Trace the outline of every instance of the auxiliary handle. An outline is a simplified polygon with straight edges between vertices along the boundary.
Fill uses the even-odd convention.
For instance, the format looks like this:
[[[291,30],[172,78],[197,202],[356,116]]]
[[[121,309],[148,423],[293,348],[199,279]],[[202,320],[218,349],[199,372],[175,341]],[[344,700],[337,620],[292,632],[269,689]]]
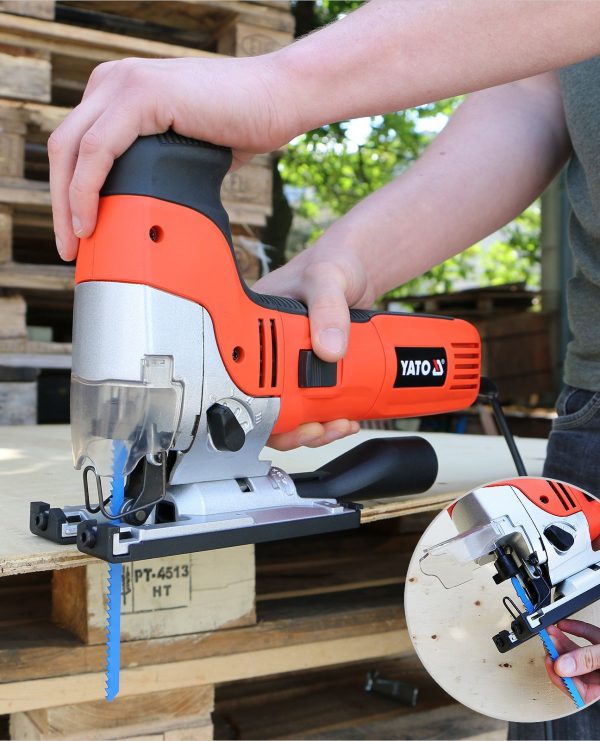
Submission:
[[[435,481],[438,471],[437,456],[431,444],[423,438],[412,436],[405,437],[375,438],[364,442],[333,460],[313,473],[292,475],[299,495],[306,498],[335,499],[339,501],[353,499],[369,499],[421,493],[429,489]]]

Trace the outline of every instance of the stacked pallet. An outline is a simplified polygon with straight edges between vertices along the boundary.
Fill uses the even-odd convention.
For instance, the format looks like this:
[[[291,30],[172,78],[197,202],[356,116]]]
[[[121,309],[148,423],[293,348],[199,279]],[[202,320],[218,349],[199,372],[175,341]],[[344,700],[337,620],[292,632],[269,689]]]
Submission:
[[[54,373],[63,379],[50,387],[66,399],[70,350],[74,267],[60,262],[55,250],[51,217],[46,142],[49,135],[78,102],[92,69],[101,62],[128,57],[165,57],[263,54],[291,41],[294,23],[288,2],[201,2],[197,0],[162,2],[104,1],[2,0],[0,10],[0,425],[35,422],[36,395],[48,392],[48,375]],[[226,178],[222,193],[231,221],[243,274],[250,282],[260,276],[259,260],[251,249],[259,246],[260,231],[271,211],[272,161],[266,154]],[[58,412],[39,421],[68,421]],[[48,369],[43,376],[45,385],[36,381],[39,369]]]
[[[254,562],[250,547],[177,558],[177,563],[164,559],[133,564],[131,593],[124,590],[121,696],[110,705],[94,698],[101,696],[104,658],[103,607],[98,584],[106,565],[94,564],[68,569],[2,578],[0,582],[2,597],[10,606],[0,616],[0,713],[10,713],[10,734],[15,739],[86,738],[118,738],[197,739],[212,738],[212,715],[216,684],[244,681],[256,684],[257,678],[368,660],[372,665],[387,669],[376,657],[412,654],[401,605],[402,592],[408,559],[422,529],[432,516],[377,522],[356,532],[307,538],[285,544],[263,544],[256,547],[256,605],[254,601]],[[214,706],[219,724],[214,737],[224,737],[224,720],[231,712],[231,697],[241,692],[231,687]],[[296,715],[288,717],[289,727],[305,728],[310,715],[300,707]],[[364,696],[363,717],[368,717],[381,706],[376,697]],[[451,700],[438,691],[425,707],[449,704]],[[399,666],[407,680],[424,679],[424,672],[414,672],[414,659],[409,672]],[[278,730],[263,727],[264,737],[279,736]],[[354,671],[361,693],[363,668]],[[302,687],[303,679],[290,677],[288,684]],[[330,703],[329,716],[336,715],[336,706]],[[163,590],[171,584],[170,596]],[[186,597],[187,583],[193,587]]]
[[[395,708],[382,708],[378,696],[362,696],[365,662],[387,676],[422,683],[425,675],[407,660],[413,654],[401,603],[409,558],[421,533],[436,511],[485,478],[500,479],[513,474],[513,465],[502,441],[494,437],[428,436],[440,460],[440,477],[433,490],[425,494],[364,502],[359,530],[135,563],[125,568],[122,586],[122,664],[120,697],[110,705],[99,702],[103,696],[105,649],[102,627],[105,613],[101,592],[106,566],[70,547],[57,547],[28,533],[28,502],[43,499],[57,505],[81,503],[81,478],[71,465],[67,426],[0,427],[0,457],[2,464],[4,535],[0,542],[0,736],[9,719],[13,738],[129,738],[142,736],[163,739],[206,738],[212,731],[210,714],[215,686],[216,736],[229,737],[239,725],[238,737],[282,737],[310,737],[348,721],[356,725],[385,716],[391,723]],[[362,432],[357,439],[334,442],[327,450],[299,449],[285,454],[272,451],[273,464],[291,472],[313,470],[373,434]],[[349,717],[346,705],[313,672],[343,666],[351,697],[363,698]],[[520,441],[520,447],[530,474],[539,474],[545,441]],[[324,692],[314,716],[290,700],[310,697]],[[425,695],[415,711],[448,703],[448,697]],[[276,704],[280,716],[270,729],[264,719]],[[400,709],[406,723],[415,716]],[[403,738],[401,728],[390,737]]]

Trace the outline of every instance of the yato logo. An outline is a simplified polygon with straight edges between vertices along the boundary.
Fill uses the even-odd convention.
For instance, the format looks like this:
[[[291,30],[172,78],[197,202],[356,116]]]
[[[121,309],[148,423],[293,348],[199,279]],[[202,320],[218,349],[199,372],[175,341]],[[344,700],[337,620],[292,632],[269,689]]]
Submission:
[[[447,356],[444,348],[402,347],[396,347],[397,365],[397,372],[394,387],[438,387],[444,385],[447,373]]]

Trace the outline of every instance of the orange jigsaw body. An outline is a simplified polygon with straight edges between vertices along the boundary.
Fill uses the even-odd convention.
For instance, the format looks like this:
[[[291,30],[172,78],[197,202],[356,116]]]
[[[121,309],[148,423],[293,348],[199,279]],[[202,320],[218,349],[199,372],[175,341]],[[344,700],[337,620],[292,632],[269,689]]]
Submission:
[[[559,517],[565,517],[582,511],[589,524],[591,541],[595,540],[600,534],[600,502],[574,486],[568,484],[541,478],[529,478],[504,481],[497,485],[508,485],[517,489],[535,505],[549,514]]]
[[[299,352],[311,349],[308,316],[264,307],[253,300],[241,281],[231,247],[221,230],[208,218],[194,209],[152,197],[135,195],[107,195],[100,199],[97,227],[92,237],[81,240],[76,269],[76,282],[107,281],[147,285],[195,302],[206,309],[213,322],[220,353],[231,379],[246,394],[253,397],[280,396],[280,413],[273,433],[286,432],[305,422],[347,418],[356,420],[405,417],[442,413],[469,407],[478,395],[480,374],[480,340],[475,327],[461,320],[405,314],[380,313],[352,323],[347,355],[337,364],[335,386],[303,388],[299,384]],[[399,386],[395,383],[401,367],[396,348],[443,348],[446,355],[443,385]]]

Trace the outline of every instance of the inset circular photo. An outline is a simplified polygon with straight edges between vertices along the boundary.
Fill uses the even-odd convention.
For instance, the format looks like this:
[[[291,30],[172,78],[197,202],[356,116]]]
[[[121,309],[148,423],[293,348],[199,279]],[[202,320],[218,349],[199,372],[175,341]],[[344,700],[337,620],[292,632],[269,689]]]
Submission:
[[[600,695],[600,671],[564,678],[555,671],[554,662],[562,653],[581,661],[578,647],[600,644],[600,500],[575,487],[552,479],[524,477],[485,484],[462,497],[435,518],[419,541],[409,565],[405,591],[406,620],[413,645],[425,668],[444,690],[467,707],[498,719],[521,722],[547,721],[568,715],[594,702]]]

